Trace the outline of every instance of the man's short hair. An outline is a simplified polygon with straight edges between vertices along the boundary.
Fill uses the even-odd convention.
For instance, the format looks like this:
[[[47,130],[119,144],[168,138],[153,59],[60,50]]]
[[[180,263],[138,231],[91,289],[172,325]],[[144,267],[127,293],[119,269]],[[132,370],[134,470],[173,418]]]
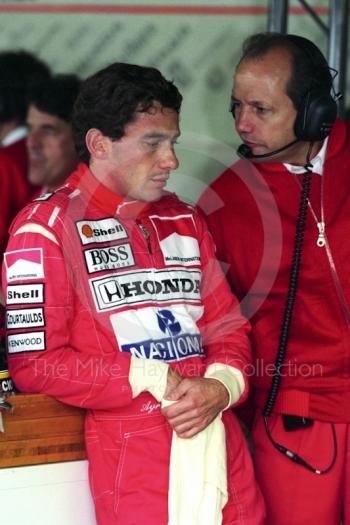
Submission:
[[[247,38],[243,44],[242,53],[239,64],[246,60],[253,59],[259,59],[266,55],[270,50],[279,48],[287,51],[292,59],[292,72],[291,77],[287,85],[287,94],[292,101],[297,110],[300,106],[301,102],[308,91],[312,89],[320,89],[329,94],[332,88],[332,76],[327,62],[324,56],[318,47],[312,42],[306,38],[295,35],[288,35],[274,32],[256,33]]]
[[[0,123],[5,123],[17,120],[19,124],[24,123],[27,109],[27,99],[28,91],[33,82],[37,82],[50,76],[50,71],[47,65],[31,53],[24,51],[5,51],[0,53]]]
[[[85,162],[89,162],[90,155],[85,142],[86,132],[92,128],[96,128],[111,139],[118,140],[124,136],[125,126],[135,120],[137,112],[146,112],[157,102],[162,106],[180,112],[182,97],[177,88],[173,83],[165,79],[159,71],[154,68],[122,63],[114,63],[105,68],[88,78],[83,84],[75,105],[73,120],[73,127],[76,147],[80,158]]]
[[[28,105],[34,105],[38,110],[60,118],[65,121],[71,122],[72,118],[74,104],[79,92],[81,85],[81,80],[75,74],[58,74],[40,82],[33,84],[28,96]]]

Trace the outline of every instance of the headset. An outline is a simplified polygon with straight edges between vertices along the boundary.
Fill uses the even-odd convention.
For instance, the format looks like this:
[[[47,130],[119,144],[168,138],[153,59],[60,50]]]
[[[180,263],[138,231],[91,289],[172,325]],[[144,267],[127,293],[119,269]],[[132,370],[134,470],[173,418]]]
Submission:
[[[327,67],[320,63],[318,48],[310,41],[300,36],[291,35],[283,35],[286,39],[303,52],[310,62],[314,71],[309,89],[304,96],[298,108],[294,126],[295,140],[276,150],[258,155],[254,155],[249,147],[243,144],[238,148],[237,152],[240,157],[251,159],[263,159],[277,154],[292,146],[300,141],[311,142],[322,141],[328,136],[337,117],[337,101],[342,95],[334,93],[333,82],[329,88],[324,86],[317,86],[315,79],[318,69]],[[234,106],[231,102],[230,111],[234,118]],[[334,74],[332,81],[338,72],[329,67]]]
[[[308,40],[300,36],[294,35],[286,35],[286,38],[302,51],[309,59],[315,73],[313,76],[310,87],[303,99],[299,107],[294,125],[294,131],[296,136],[300,141],[313,142],[325,139],[329,134],[337,116],[337,105],[336,100],[339,95],[332,96],[331,92],[334,93],[333,82],[333,78],[330,88],[317,86],[314,80],[318,69],[325,67],[318,63],[318,50],[314,44]]]

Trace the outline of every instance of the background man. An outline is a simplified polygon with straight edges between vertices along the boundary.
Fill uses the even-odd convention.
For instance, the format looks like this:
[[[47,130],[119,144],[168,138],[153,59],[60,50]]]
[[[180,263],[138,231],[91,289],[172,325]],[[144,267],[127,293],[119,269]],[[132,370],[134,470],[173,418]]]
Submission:
[[[5,51],[0,54],[0,143],[7,155],[11,157],[18,165],[23,173],[26,174],[26,156],[25,141],[26,133],[25,120],[27,109],[27,99],[28,93],[33,83],[38,82],[49,77],[50,73],[48,66],[32,54],[26,51]]]
[[[245,398],[247,390],[243,367],[249,362],[248,329],[214,257],[212,243],[203,220],[194,210],[164,190],[170,173],[178,167],[174,146],[179,135],[179,114],[182,96],[156,69],[116,63],[95,74],[84,83],[75,105],[74,124],[77,148],[82,162],[63,188],[24,209],[15,222],[5,259],[3,276],[8,309],[7,343],[10,369],[17,387],[26,392],[45,392],[67,403],[87,408],[86,443],[90,466],[90,479],[99,524],[146,525],[163,525],[168,522],[168,483],[172,428],[182,439],[195,436],[209,425],[222,410],[227,440],[227,488],[229,498],[221,516],[221,505],[215,523],[263,524],[263,504],[254,480],[248,451],[238,424],[228,407]],[[32,293],[33,301],[29,308],[12,294]],[[159,402],[165,394],[176,403],[161,410]]]
[[[0,54],[0,186],[1,198],[0,221],[0,261],[8,239],[7,231],[13,218],[16,214],[31,198],[35,190],[29,183],[27,177],[28,162],[26,148],[26,136],[27,132],[25,124],[28,91],[32,83],[48,77],[50,73],[47,65],[30,53],[25,51],[5,51]]]
[[[62,75],[54,76],[35,85],[29,94],[29,106],[26,120],[28,129],[27,145],[29,160],[29,168],[28,177],[31,184],[35,186],[41,186],[42,191],[53,191],[63,184],[66,179],[74,170],[78,162],[78,158],[74,144],[71,121],[74,103],[77,97],[81,84],[79,78],[74,75]]]
[[[337,525],[350,523],[350,457],[349,406],[350,326],[349,249],[344,237],[349,225],[350,193],[349,164],[350,138],[348,124],[336,119],[336,104],[332,97],[332,74],[323,55],[313,43],[302,37],[267,33],[254,35],[244,44],[242,57],[235,71],[231,103],[236,129],[244,144],[238,151],[248,160],[241,160],[216,180],[201,199],[201,206],[207,212],[219,259],[229,264],[227,276],[252,323],[252,341],[255,358],[254,397],[257,413],[253,435],[257,476],[265,497],[269,525]]]

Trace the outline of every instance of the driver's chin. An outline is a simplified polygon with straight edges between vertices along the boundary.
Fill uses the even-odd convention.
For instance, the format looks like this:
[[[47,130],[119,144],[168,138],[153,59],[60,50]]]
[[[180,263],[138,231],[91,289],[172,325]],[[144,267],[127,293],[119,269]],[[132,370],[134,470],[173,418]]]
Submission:
[[[158,194],[156,195],[149,196],[145,197],[145,195],[141,200],[144,202],[152,203],[154,202],[158,202],[163,196],[163,194]]]
[[[128,200],[135,200],[143,202],[147,202],[150,203],[159,201],[162,197],[163,197],[164,193],[163,189],[156,189],[158,190],[153,189],[153,190],[130,193],[128,196]]]
[[[41,170],[32,170],[29,172],[28,179],[29,181],[32,185],[37,186],[43,186],[45,183],[45,176],[42,172]]]

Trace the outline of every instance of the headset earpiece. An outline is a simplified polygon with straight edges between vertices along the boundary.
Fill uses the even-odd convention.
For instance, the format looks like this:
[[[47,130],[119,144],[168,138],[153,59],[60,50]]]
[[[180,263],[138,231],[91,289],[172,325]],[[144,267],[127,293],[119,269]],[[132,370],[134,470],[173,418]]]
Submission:
[[[318,70],[323,67],[327,67],[327,63],[323,66],[317,53],[318,49],[315,47],[306,39],[297,35],[286,35],[287,39],[303,52],[308,58],[314,71],[313,78],[309,89],[303,98],[299,106],[297,115],[294,126],[294,132],[298,140],[311,142],[323,140],[328,136],[337,117],[337,106],[335,98],[330,94],[333,87],[333,83],[328,87],[319,87],[317,81],[314,80],[317,75]]]
[[[302,141],[308,141],[313,142],[323,140],[328,136],[337,117],[337,104],[331,94],[324,90],[318,89],[311,89],[303,99],[298,111],[294,126],[294,132],[297,138]]]

